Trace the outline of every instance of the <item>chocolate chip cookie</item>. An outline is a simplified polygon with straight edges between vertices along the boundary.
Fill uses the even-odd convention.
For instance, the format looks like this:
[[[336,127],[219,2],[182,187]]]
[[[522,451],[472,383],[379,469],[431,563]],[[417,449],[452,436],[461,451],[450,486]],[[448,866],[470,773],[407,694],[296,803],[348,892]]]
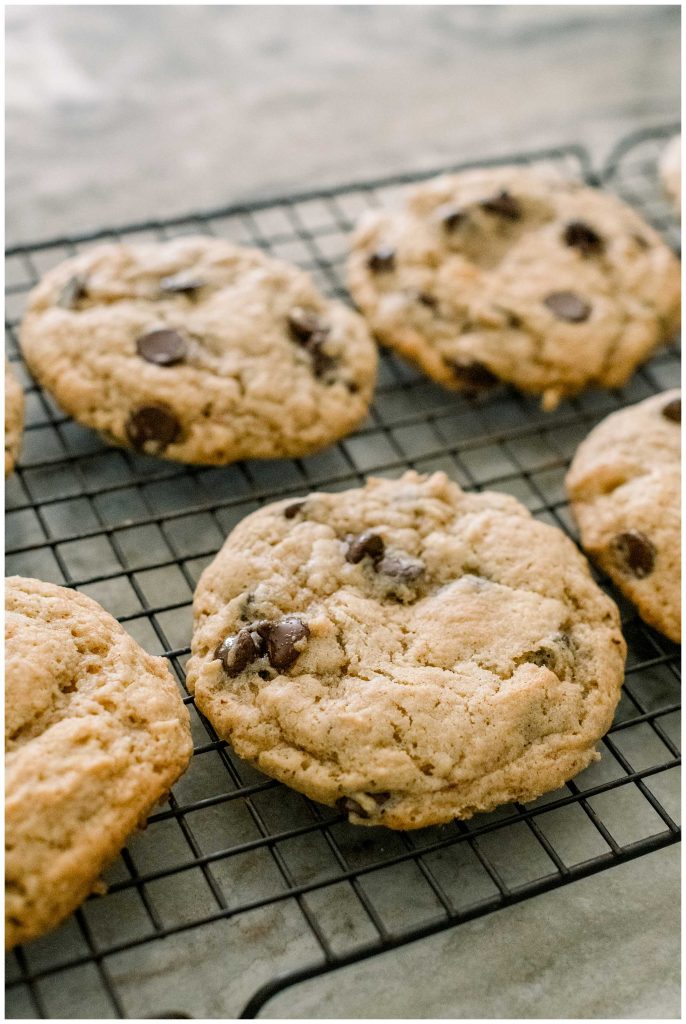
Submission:
[[[98,603],[82,594],[33,579],[13,577],[6,581],[6,743],[5,766],[6,796],[6,943],[8,948],[38,936],[54,927],[83,901],[130,834],[185,769],[192,751],[188,714],[164,659],[149,656]]]
[[[354,823],[408,829],[464,818],[511,800],[530,800],[561,785],[596,758],[595,744],[609,726],[620,694],[625,653],[617,609],[592,580],[585,560],[561,531],[537,521],[512,497],[496,493],[466,494],[441,472],[425,477],[410,471],[397,480],[371,479],[360,489],[280,501],[251,514],[238,525],[199,581],[194,600],[195,626],[187,678],[198,706],[241,757],[317,801],[337,807]]]
[[[672,200],[679,213],[681,209],[681,135],[672,138],[665,148],[660,159],[659,169],[663,187]]]
[[[576,453],[566,480],[574,514],[579,525],[582,546],[636,606],[642,618],[677,643],[681,640],[680,503],[680,439],[681,405],[679,390],[670,390],[612,414],[591,431]]]
[[[366,414],[374,383],[378,355],[363,320],[341,303],[324,299],[306,273],[264,254],[205,236],[147,245],[103,245],[51,269],[31,295],[21,332],[22,351],[33,374],[71,416],[102,433],[109,442],[129,446],[141,452],[183,462],[221,464],[239,459],[306,455],[350,432]]]
[[[21,386],[13,372],[10,363],[5,358],[5,473],[6,477],[13,471],[20,447],[23,428],[24,412],[24,398]]]
[[[619,199],[540,168],[504,167],[468,171],[431,180],[413,189],[401,209],[369,212],[353,236],[348,278],[351,293],[379,340],[413,361],[433,379],[453,390],[476,392],[502,381],[541,396],[546,410],[589,386],[620,387],[656,346],[673,338],[680,318],[680,272],[678,260],[653,229]]]

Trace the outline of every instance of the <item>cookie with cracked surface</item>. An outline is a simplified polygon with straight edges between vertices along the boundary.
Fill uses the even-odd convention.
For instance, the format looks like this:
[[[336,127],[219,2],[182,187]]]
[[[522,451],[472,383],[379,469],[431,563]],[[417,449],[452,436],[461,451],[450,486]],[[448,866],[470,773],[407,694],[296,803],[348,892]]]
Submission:
[[[585,559],[560,531],[535,520],[512,496],[494,493],[466,494],[442,472],[425,477],[411,471],[397,480],[371,479],[360,489],[277,502],[247,517],[237,526],[198,583],[194,601],[194,632],[187,679],[197,704],[219,733],[259,769],[324,804],[336,805],[355,823],[411,829],[465,817],[509,801],[531,799],[562,784],[597,758],[593,747],[609,726],[619,697],[625,653],[617,609],[592,580]]]
[[[681,135],[672,138],[664,149],[659,162],[659,172],[664,189],[671,199],[679,214],[681,210]]]
[[[13,577],[6,580],[6,742],[5,765],[6,797],[6,944],[8,948],[51,930],[79,905],[95,887],[101,872],[120,850],[125,841],[186,768],[192,750],[188,713],[164,659],[148,655],[107,612],[86,595],[33,579]]]
[[[243,458],[270,458],[307,455],[349,433],[366,414],[375,381],[377,351],[362,318],[341,303],[323,298],[305,272],[259,252],[205,236],[144,245],[103,245],[51,269],[31,295],[21,330],[22,351],[33,374],[72,417],[101,432],[110,442],[169,459],[192,463],[223,464]]]
[[[5,477],[12,472],[19,453],[23,428],[24,410],[24,398],[21,386],[13,372],[9,361],[5,358]]]
[[[675,389],[660,394],[612,414],[595,427],[577,450],[566,479],[567,488],[580,532],[582,546],[637,608],[643,619],[677,643],[681,641],[680,502],[680,438],[681,406],[680,391]]]
[[[347,273],[350,292],[380,341],[416,363],[430,377],[452,390],[475,392],[501,381],[541,396],[546,410],[591,385],[620,387],[659,344],[671,340],[680,318],[680,272],[678,260],[657,234],[638,214],[614,197],[541,168],[504,167],[469,171],[428,181],[411,190],[402,209],[369,212],[354,234]]]

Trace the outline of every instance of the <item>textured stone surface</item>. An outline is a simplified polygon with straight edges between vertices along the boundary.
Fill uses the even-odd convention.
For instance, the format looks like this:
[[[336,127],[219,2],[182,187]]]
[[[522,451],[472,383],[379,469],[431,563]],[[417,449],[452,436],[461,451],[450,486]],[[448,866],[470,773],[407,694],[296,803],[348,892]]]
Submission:
[[[16,241],[196,209],[257,196],[548,145],[580,140],[603,156],[621,133],[640,125],[674,119],[679,109],[679,11],[677,6],[633,7],[398,7],[141,7],[104,5],[99,7],[9,7],[7,18],[7,235]]]

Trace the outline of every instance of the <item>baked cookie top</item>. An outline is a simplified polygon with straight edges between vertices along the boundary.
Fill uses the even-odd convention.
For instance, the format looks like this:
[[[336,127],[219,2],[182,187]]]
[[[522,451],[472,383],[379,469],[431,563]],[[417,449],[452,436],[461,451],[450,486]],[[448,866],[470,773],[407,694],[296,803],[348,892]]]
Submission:
[[[561,784],[595,759],[594,745],[609,727],[619,697],[625,652],[617,609],[592,580],[585,559],[560,531],[537,521],[512,497],[496,493],[467,494],[440,472],[427,477],[410,472],[396,480],[371,479],[360,489],[277,502],[250,515],[237,526],[198,583],[194,604],[195,626],[187,677],[198,707],[239,754],[267,773],[320,802],[340,807],[354,823],[406,829],[462,818],[511,800],[528,800]]]
[[[427,181],[410,191],[402,208],[369,212],[353,235],[348,277],[351,294],[379,339],[419,365],[432,378],[454,390],[477,390],[501,380],[542,396],[544,408],[552,409],[561,399],[592,385],[619,387],[657,345],[670,339],[680,322],[680,270],[677,258],[640,216],[613,196],[566,179],[545,168],[501,167],[468,171]]]
[[[238,459],[303,455],[318,449],[351,431],[365,415],[373,392],[377,361],[376,349],[362,318],[341,303],[324,299],[305,272],[259,252],[207,237],[188,237],[164,243],[141,245],[102,245],[52,269],[31,294],[21,333],[22,351],[33,374],[71,416],[103,433],[108,440],[154,455],[186,462],[223,464]]]
[[[612,414],[595,427],[577,450],[566,480],[573,511],[578,523],[583,547],[636,606],[643,619],[678,643],[681,639],[680,502],[680,442],[681,400],[679,390],[670,390]]]
[[[13,577],[6,580],[5,780],[6,784],[6,945],[10,947],[38,936],[52,928],[80,904],[130,834],[185,769],[192,751],[188,713],[164,659],[147,655],[110,615],[88,596],[37,580]]]
[[[23,428],[24,412],[24,398],[21,386],[13,372],[9,361],[5,358],[5,476],[9,475],[13,469],[19,452]]]
[[[659,169],[663,187],[672,200],[679,213],[681,209],[681,136],[677,135],[670,140],[662,153],[659,164]]]

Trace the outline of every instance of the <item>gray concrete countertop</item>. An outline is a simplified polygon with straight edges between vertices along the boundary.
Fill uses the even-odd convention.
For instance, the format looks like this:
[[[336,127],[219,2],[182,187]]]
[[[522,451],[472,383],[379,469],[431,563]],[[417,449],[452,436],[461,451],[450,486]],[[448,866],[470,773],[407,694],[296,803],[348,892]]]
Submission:
[[[187,212],[245,199],[556,144],[583,142],[598,161],[629,130],[678,118],[680,105],[678,5],[600,7],[399,7],[9,6],[7,13],[7,242],[16,243]],[[265,1017],[678,1017],[678,848],[671,848],[284,993],[266,1007]],[[197,989],[196,1006],[202,1009],[226,948],[207,949],[206,970],[187,970],[183,948],[206,940],[194,932],[157,954],[149,945],[143,981],[138,954],[115,968],[128,1014],[149,1013],[173,983]],[[246,994],[233,993],[215,1015],[235,1014],[253,987],[246,976]],[[78,1016],[76,996],[65,991],[55,997],[67,1016]]]

